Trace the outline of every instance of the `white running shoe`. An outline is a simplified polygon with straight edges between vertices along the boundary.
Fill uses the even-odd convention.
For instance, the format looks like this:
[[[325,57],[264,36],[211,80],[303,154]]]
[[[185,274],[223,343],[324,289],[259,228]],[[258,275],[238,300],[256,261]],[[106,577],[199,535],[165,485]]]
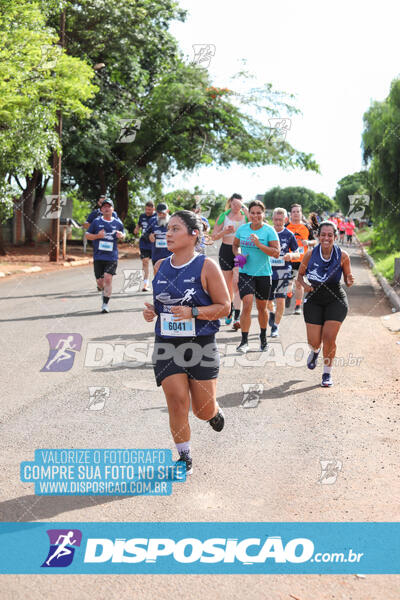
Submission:
[[[109,313],[110,311],[108,304],[103,303],[101,312],[104,313]]]

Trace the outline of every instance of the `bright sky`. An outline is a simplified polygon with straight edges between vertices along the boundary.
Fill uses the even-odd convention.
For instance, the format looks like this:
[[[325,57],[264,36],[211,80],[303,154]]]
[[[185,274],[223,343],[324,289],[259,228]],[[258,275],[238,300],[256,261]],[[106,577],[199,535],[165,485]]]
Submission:
[[[254,0],[180,0],[180,5],[188,11],[187,22],[174,24],[171,29],[185,55],[193,60],[193,44],[215,44],[216,52],[208,68],[215,86],[229,87],[229,78],[240,69],[240,59],[247,59],[247,69],[256,75],[252,88],[270,81],[275,89],[297,95],[295,105],[302,110],[302,115],[292,117],[291,128],[286,138],[297,150],[313,153],[321,169],[321,175],[299,170],[288,171],[272,166],[250,169],[234,165],[227,169],[202,168],[188,176],[177,175],[168,182],[168,191],[180,187],[192,189],[196,184],[206,190],[212,190],[229,195],[238,191],[246,201],[276,185],[283,187],[299,185],[333,196],[338,179],[362,168],[361,137],[363,126],[362,116],[373,100],[383,100],[388,94],[391,82],[400,73],[400,46],[398,30],[400,19],[400,4],[387,0],[337,0],[331,3],[320,0],[282,0],[278,2]]]

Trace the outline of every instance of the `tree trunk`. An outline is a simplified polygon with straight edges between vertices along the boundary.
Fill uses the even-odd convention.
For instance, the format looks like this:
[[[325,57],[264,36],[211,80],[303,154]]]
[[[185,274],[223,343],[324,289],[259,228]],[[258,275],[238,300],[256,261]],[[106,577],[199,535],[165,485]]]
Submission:
[[[48,182],[49,182],[49,177],[43,178],[43,173],[39,171],[35,170],[33,175],[36,175],[36,184],[34,200],[33,205],[33,220],[35,225],[37,225],[39,218],[39,212]]]
[[[38,172],[34,170],[32,176],[26,176],[26,186],[22,193],[23,205],[23,213],[25,233],[25,245],[34,245],[34,231],[35,227],[34,218],[34,213],[33,209],[36,184]]]
[[[0,223],[0,254],[1,256],[5,256],[7,254],[4,247],[3,235],[2,228],[2,223]]]
[[[128,191],[128,176],[122,171],[127,169],[120,170],[117,166],[116,169],[117,182],[116,189],[116,210],[118,215],[121,220],[125,219],[128,213],[129,200]]]

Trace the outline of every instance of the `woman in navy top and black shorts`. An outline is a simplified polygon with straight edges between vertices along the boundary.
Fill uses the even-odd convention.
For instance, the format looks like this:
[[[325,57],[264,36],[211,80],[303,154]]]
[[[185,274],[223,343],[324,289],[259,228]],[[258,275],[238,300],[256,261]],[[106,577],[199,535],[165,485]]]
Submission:
[[[321,386],[330,387],[333,383],[331,375],[332,363],[336,353],[336,338],[342,323],[347,315],[348,307],[347,296],[340,282],[342,274],[347,288],[354,284],[354,279],[351,268],[349,255],[336,244],[337,236],[337,229],[334,223],[329,221],[325,221],[319,224],[318,233],[319,243],[305,254],[301,263],[297,280],[307,293],[304,303],[303,313],[306,324],[308,341],[311,351],[307,361],[307,366],[311,369],[315,368],[322,343],[323,347],[324,367]],[[304,280],[305,275],[309,283]]]
[[[201,219],[191,211],[183,210],[177,212],[170,218],[166,237],[168,250],[172,252],[172,256],[160,260],[154,265],[153,296],[153,305],[145,303],[144,317],[149,323],[156,317],[153,362],[157,385],[162,386],[168,405],[171,432],[180,457],[185,464],[187,475],[192,473],[192,461],[190,447],[190,429],[188,417],[191,399],[193,413],[200,419],[208,421],[214,430],[221,431],[224,425],[224,416],[216,401],[216,386],[219,368],[219,356],[214,335],[219,329],[219,319],[230,313],[230,299],[228,290],[220,268],[210,259],[195,251],[203,230]]]

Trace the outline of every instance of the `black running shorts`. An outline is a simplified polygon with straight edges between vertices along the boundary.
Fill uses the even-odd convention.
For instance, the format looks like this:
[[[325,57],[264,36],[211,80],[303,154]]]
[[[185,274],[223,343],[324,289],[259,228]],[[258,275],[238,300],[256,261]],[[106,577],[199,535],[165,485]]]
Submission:
[[[94,271],[96,279],[100,279],[104,277],[104,272],[112,275],[116,275],[117,269],[117,261],[94,260]]]
[[[151,249],[140,249],[140,259],[151,258]]]
[[[152,360],[156,379],[157,386],[160,386],[163,380],[168,377],[175,374],[186,374],[189,379],[203,381],[217,378],[219,373],[220,357],[216,343],[215,334],[202,336],[193,337],[171,338],[166,338],[162,336],[156,336]]]
[[[245,296],[250,294],[256,296],[256,299],[263,300],[268,300],[270,295],[271,281],[272,280],[271,276],[251,276],[244,273],[239,273],[239,277],[238,286],[241,300]]]
[[[348,305],[347,296],[341,284],[330,286],[324,285],[313,292],[307,294],[304,300],[303,311],[305,323],[321,325],[330,320],[339,322],[343,322],[348,312]]]
[[[234,266],[234,261],[235,255],[233,254],[232,245],[223,243],[222,242],[219,251],[219,263],[221,270],[225,271],[229,271],[233,270]]]

